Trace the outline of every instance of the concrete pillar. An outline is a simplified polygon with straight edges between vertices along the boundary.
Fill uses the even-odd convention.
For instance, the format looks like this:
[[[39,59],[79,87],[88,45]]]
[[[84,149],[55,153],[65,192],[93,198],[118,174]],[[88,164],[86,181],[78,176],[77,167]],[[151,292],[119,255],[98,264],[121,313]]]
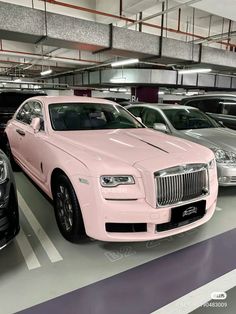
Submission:
[[[134,87],[131,89],[132,97],[131,99],[134,100],[142,102],[157,103],[158,101],[158,96],[159,88],[157,87],[150,87],[144,86],[140,86],[138,87]]]
[[[89,89],[81,89],[77,90],[74,90],[74,95],[78,96],[91,97],[91,95],[92,91]]]

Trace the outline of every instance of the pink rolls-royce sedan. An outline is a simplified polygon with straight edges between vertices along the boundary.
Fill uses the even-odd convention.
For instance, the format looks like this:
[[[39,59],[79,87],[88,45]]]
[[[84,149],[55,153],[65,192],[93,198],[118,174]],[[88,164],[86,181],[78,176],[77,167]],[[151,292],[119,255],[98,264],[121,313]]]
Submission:
[[[213,215],[216,205],[218,187],[215,158],[212,151],[197,144],[148,129],[125,109],[115,103],[105,100],[81,97],[44,97],[31,98],[23,103],[6,127],[6,147],[10,156],[54,202],[55,214],[60,231],[67,240],[76,242],[84,235],[106,241],[139,241],[162,238],[195,228],[209,220]]]

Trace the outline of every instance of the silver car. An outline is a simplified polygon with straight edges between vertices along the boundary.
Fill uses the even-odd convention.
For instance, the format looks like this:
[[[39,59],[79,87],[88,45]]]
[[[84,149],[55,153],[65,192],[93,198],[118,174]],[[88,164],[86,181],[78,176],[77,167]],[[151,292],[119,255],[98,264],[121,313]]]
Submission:
[[[236,185],[236,131],[231,129],[226,128],[204,113],[197,109],[192,107],[176,105],[154,104],[142,104],[140,105],[134,105],[126,107],[131,113],[137,117],[141,118],[143,123],[148,127],[185,139],[198,143],[211,149],[215,154],[217,164],[219,185],[224,186],[232,186]]]

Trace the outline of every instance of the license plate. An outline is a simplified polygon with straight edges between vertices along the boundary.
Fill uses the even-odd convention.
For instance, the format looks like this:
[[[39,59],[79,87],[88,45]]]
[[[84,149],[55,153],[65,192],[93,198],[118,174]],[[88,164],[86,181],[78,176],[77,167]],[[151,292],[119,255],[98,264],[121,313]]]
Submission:
[[[185,222],[190,221],[194,221],[198,219],[200,219],[205,215],[206,211],[206,201],[204,200],[193,203],[185,205],[178,207],[172,208],[171,211],[171,223],[177,223],[180,225]]]

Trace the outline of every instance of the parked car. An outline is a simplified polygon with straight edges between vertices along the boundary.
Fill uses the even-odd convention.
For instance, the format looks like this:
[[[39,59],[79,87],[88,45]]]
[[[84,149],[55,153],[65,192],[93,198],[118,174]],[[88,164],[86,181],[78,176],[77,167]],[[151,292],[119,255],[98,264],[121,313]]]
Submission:
[[[149,105],[130,106],[126,108],[136,116],[141,118],[144,124],[149,127],[181,138],[186,139],[205,146],[211,149],[215,154],[217,163],[219,184],[223,186],[236,185],[236,131],[224,127],[213,119],[197,109],[192,107],[176,105],[163,105],[147,104]]]
[[[33,91],[27,91],[7,90],[2,90],[4,91],[0,91],[0,146],[3,148],[2,136],[8,120],[10,120],[18,108],[22,103],[25,100],[34,96],[41,95],[46,95],[45,93]]]
[[[4,248],[19,232],[19,223],[18,204],[17,199],[15,182],[13,174],[10,163],[5,154],[0,150],[0,249]]]
[[[197,108],[206,113],[219,122],[225,126],[232,129],[236,129],[236,95],[224,94],[206,94],[208,95],[195,96],[181,99],[180,105],[185,105]]]
[[[218,188],[215,159],[212,151],[200,145],[149,130],[123,107],[107,100],[73,96],[63,97],[37,97],[25,101],[8,124],[6,130],[6,135],[9,142],[9,153],[29,176],[47,195],[53,199],[56,218],[61,233],[69,241],[78,241],[85,233],[90,237],[106,241],[136,241],[157,239],[175,234],[197,227],[210,219],[215,210]]]

